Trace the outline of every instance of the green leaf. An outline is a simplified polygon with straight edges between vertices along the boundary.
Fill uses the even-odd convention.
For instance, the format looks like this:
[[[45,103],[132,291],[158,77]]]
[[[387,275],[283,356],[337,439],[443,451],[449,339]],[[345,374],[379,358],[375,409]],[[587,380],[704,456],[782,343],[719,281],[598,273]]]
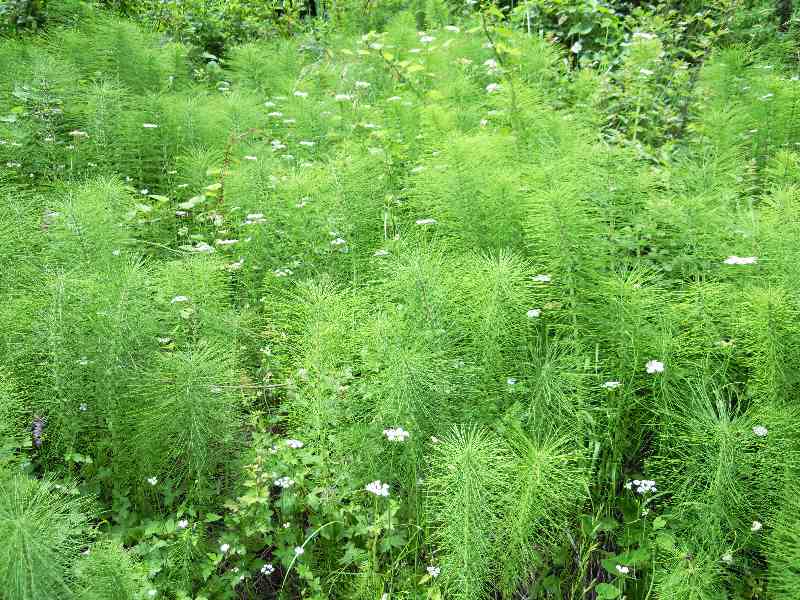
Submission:
[[[618,589],[612,585],[605,583],[599,583],[596,589],[597,594],[597,598],[602,599],[613,599],[618,597],[620,593]]]

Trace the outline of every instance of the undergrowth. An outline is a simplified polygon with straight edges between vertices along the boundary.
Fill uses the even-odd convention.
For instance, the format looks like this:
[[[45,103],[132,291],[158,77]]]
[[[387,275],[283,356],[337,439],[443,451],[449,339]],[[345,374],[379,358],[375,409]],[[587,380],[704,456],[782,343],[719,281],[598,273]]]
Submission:
[[[668,24],[631,34],[613,72],[586,59],[575,72],[577,52],[526,31],[509,28],[496,8],[457,14],[435,1],[414,11],[381,15],[381,29],[361,36],[333,27],[230,46],[215,78],[199,74],[192,49],[97,10],[77,26],[54,26],[38,36],[0,40],[0,501],[0,597],[5,599],[268,598],[360,599],[617,598],[641,599],[794,598],[800,577],[796,482],[800,469],[797,396],[800,385],[798,124],[800,85],[791,56],[732,42],[665,59]]]

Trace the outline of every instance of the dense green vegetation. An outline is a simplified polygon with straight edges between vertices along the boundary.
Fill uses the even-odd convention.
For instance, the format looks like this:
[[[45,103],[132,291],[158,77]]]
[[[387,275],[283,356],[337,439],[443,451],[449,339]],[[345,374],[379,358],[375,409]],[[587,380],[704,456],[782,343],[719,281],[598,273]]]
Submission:
[[[656,3],[636,7],[544,0],[497,5],[449,2],[317,2],[313,19],[303,3],[201,4],[110,2],[111,7],[14,1],[2,5],[14,18],[0,42],[0,532],[0,598],[97,600],[258,598],[479,600],[523,598],[664,600],[793,599],[800,597],[800,524],[797,488],[800,471],[800,79],[794,21],[781,24],[773,3]]]

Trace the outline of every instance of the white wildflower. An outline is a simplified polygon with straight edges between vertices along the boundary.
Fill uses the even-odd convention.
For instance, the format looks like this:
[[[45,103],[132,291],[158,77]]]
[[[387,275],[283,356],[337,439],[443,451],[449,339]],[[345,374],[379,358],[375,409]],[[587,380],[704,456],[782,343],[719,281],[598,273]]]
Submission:
[[[491,94],[496,92],[500,90],[502,88],[501,87],[499,83],[490,83],[485,88],[487,93]]]
[[[347,102],[351,100],[352,99],[350,95],[346,94],[336,94],[334,99],[338,102]]]
[[[150,477],[145,480],[152,486],[154,486],[158,483],[158,479],[155,477]]]
[[[336,246],[342,246],[347,244],[346,240],[340,237],[336,238],[330,242],[331,245]]]
[[[383,433],[389,441],[396,442],[403,442],[410,436],[410,432],[406,431],[401,427],[385,429],[384,428]]]
[[[221,544],[219,549],[223,554],[227,553],[230,549],[230,545],[228,543],[225,543]]]
[[[617,564],[619,565],[616,565],[616,570],[621,574],[628,574],[630,571],[629,567],[622,565]]]
[[[263,565],[260,570],[260,573],[264,575],[270,575],[275,572],[275,568],[274,567],[271,563],[266,563],[268,564]]]
[[[430,218],[426,218],[424,219],[419,219],[414,222],[418,225],[428,225],[435,224],[437,223],[436,219]]]
[[[648,374],[662,373],[664,370],[664,363],[657,360],[651,360],[646,363],[645,367]]]
[[[516,385],[517,381],[517,379],[512,377],[508,377],[506,381],[507,385],[511,386]]]
[[[733,558],[731,553],[727,552],[721,556],[721,561],[727,564],[732,564],[733,562]]]
[[[79,410],[82,412],[86,412],[88,409],[88,405],[85,403],[81,403],[79,406]]]
[[[237,239],[217,239],[215,242],[216,245],[223,246],[227,246],[235,244],[239,242],[239,240]]]
[[[187,519],[182,519],[178,521],[177,526],[180,529],[185,529],[188,527],[189,523]]]
[[[378,257],[384,257],[389,255],[388,251],[384,249],[379,249],[374,252],[373,256]]]
[[[428,35],[424,35],[420,37],[419,41],[424,44],[432,43],[436,39],[432,36]]]
[[[540,274],[535,276],[534,277],[533,275],[532,280],[538,282],[547,283],[551,282],[551,276],[546,274]]]
[[[580,40],[578,40],[571,46],[570,51],[574,54],[579,54],[582,50],[582,44]]]
[[[370,483],[365,486],[365,490],[377,496],[389,497],[389,485],[386,483],[382,483],[379,479]]]
[[[288,477],[284,476],[284,477],[279,478],[274,481],[274,485],[285,489],[290,487],[295,484],[295,481]]]
[[[529,309],[526,314],[528,318],[536,318],[540,316],[541,314],[541,309],[535,308],[531,309]]]
[[[742,257],[732,255],[724,260],[724,264],[731,265],[749,265],[757,263],[758,258],[754,256]]]
[[[298,546],[294,548],[294,551],[295,555],[299,557],[299,556],[303,555],[305,551],[303,547],[299,546]]]
[[[279,118],[283,117],[283,113],[279,111],[275,111],[268,113],[268,117]]]
[[[630,481],[625,484],[626,489],[630,489],[635,488],[636,492],[642,495],[648,493],[652,493],[657,491],[656,482],[652,480],[633,480],[631,483]]]
[[[440,572],[440,567],[436,566],[427,566],[426,569],[429,575],[433,578],[435,578],[439,576]]]
[[[214,252],[214,248],[206,242],[202,242],[202,241],[191,247],[191,252],[206,253],[210,253]]]
[[[148,597],[153,598],[158,594],[156,593],[158,593],[156,589],[150,589],[147,594],[148,594]]]
[[[294,92],[294,95],[295,97],[304,98],[308,97],[308,93],[306,92],[300,91],[298,90]]]
[[[757,532],[761,530],[763,526],[763,524],[759,521],[756,520],[752,522],[751,529],[752,532]]]
[[[621,382],[617,381],[608,381],[604,383],[603,382],[602,387],[606,389],[615,389],[620,386],[621,386]]]
[[[285,442],[288,447],[292,449],[299,449],[303,447],[304,446],[304,442],[294,439],[287,439]]]
[[[289,529],[291,526],[292,525],[288,522],[284,522],[282,525],[283,528],[285,529]]]
[[[364,89],[369,88],[371,84],[369,82],[363,81],[355,81],[353,85],[357,88]]]
[[[479,122],[479,126],[482,127],[482,128],[487,126],[489,122],[487,119],[481,119]]]
[[[765,427],[761,425],[757,425],[752,428],[753,433],[757,436],[760,437],[766,437],[768,434],[768,429]]]
[[[149,123],[143,123],[143,127],[146,129],[153,129],[158,128],[158,125],[157,124]]]
[[[258,157],[253,155],[247,155],[243,157],[245,160],[254,161],[258,160]]]
[[[307,147],[312,147],[316,145],[317,144],[313,141],[302,140],[298,143],[301,145]]]

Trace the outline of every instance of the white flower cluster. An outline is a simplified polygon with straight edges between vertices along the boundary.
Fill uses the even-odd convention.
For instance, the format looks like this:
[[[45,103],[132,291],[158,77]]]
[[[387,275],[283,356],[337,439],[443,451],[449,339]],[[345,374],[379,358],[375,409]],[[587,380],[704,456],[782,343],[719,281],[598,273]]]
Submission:
[[[274,567],[271,563],[266,563],[268,564],[263,565],[260,570],[261,574],[266,575],[270,575],[275,572],[275,568]]]
[[[295,449],[299,449],[303,447],[304,446],[303,442],[300,441],[295,439],[287,439],[285,443],[290,448]]]
[[[655,492],[657,491],[656,482],[652,480],[635,480],[629,481],[625,484],[626,489],[630,490],[635,487],[638,494],[643,494]]]
[[[389,485],[386,483],[382,483],[379,479],[370,483],[365,486],[365,490],[377,496],[389,497]]]
[[[410,432],[406,431],[401,427],[383,429],[383,434],[387,437],[388,441],[397,442],[403,442],[410,436]]]
[[[274,485],[283,488],[288,488],[295,484],[295,481],[285,475],[284,477],[279,478],[274,481]]]
[[[603,383],[601,387],[611,390],[615,389],[621,386],[621,382],[617,381],[608,381],[604,383]]]
[[[753,433],[758,437],[766,437],[768,434],[768,429],[765,427],[761,425],[757,425],[752,428]]]
[[[441,571],[440,567],[436,566],[427,566],[426,569],[429,575],[433,578],[434,578],[438,577]]]
[[[616,570],[621,574],[628,574],[630,571],[629,567],[622,565],[616,565]]]
[[[731,265],[748,265],[755,264],[758,260],[756,256],[745,257],[741,257],[732,255],[724,260],[724,264]]]
[[[538,318],[541,314],[541,309],[535,308],[533,308],[528,310],[526,314],[528,318]]]
[[[645,367],[648,374],[662,373],[665,368],[663,362],[656,360],[651,360],[646,363]]]

